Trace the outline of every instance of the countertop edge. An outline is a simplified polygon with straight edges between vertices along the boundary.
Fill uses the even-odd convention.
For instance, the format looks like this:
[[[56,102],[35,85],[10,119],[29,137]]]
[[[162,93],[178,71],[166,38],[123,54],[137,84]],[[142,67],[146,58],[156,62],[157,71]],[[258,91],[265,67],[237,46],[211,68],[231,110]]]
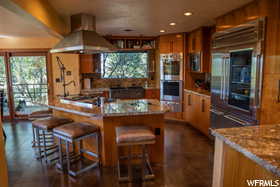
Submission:
[[[262,167],[274,174],[280,177],[280,169],[274,166],[270,163],[262,159],[248,150],[240,146],[240,145],[233,142],[228,139],[224,136],[215,131],[216,130],[211,129],[211,134],[216,137],[223,141],[224,142],[232,148],[239,152],[251,160],[255,162],[261,166]]]
[[[202,96],[209,97],[210,99],[211,95],[210,95],[198,92],[193,90],[185,89],[184,88],[184,92],[188,92],[191,93]],[[210,92],[208,93],[210,94]]]
[[[53,109],[56,110],[67,112],[83,116],[90,117],[114,117],[125,116],[129,116],[134,115],[132,116],[147,115],[151,115],[164,114],[168,111],[164,111],[146,112],[139,112],[123,113],[101,114],[97,114],[82,112],[73,109],[69,109],[62,107],[54,106],[50,105],[46,105],[40,104],[40,105],[48,107]]]

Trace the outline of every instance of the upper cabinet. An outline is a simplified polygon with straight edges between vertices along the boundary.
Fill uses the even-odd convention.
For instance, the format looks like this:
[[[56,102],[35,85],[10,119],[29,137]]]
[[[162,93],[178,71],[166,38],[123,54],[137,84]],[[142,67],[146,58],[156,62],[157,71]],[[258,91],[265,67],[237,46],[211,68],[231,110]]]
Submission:
[[[184,35],[182,34],[171,34],[169,35],[163,35],[159,37],[159,47],[160,53],[183,53],[184,47]]]
[[[112,44],[116,47],[115,51],[136,51],[151,50],[156,49],[156,37],[146,37],[128,36],[105,36],[106,39]]]
[[[80,73],[83,74],[96,74],[100,73],[100,55],[98,54],[80,54]]]
[[[210,50],[211,32],[211,28],[207,27],[202,27],[200,28],[195,30],[189,33],[187,39],[187,52],[189,68],[190,72],[201,73],[205,73],[210,72]]]

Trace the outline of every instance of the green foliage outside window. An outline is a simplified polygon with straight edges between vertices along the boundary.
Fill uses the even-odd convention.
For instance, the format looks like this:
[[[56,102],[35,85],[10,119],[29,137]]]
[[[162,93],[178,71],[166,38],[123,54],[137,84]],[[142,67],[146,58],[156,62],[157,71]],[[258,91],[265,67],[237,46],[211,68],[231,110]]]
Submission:
[[[105,78],[146,78],[148,74],[148,53],[144,52],[138,52],[136,53],[131,52],[127,53],[103,53],[101,56],[101,63],[102,77]]]

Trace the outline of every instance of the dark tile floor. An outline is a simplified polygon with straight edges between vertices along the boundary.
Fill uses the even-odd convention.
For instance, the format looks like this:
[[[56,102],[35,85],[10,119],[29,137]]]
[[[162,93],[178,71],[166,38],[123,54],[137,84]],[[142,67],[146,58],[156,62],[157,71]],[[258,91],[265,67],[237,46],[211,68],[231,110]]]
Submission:
[[[45,165],[35,159],[34,151],[31,146],[32,133],[30,122],[19,122],[15,124],[5,123],[5,130],[8,137],[6,143],[6,153],[9,171],[9,178],[10,186],[27,187],[72,187],[89,186],[102,187],[127,186],[132,187],[136,186],[159,187],[211,187],[213,159],[213,145],[208,138],[204,136],[186,124],[171,122],[166,122],[165,151],[165,166],[155,168],[156,180],[144,183],[136,182],[131,184],[123,183],[119,184],[113,170],[107,168],[102,170],[102,174],[96,169],[91,170],[74,180],[65,175],[58,173],[53,166],[46,167]]]

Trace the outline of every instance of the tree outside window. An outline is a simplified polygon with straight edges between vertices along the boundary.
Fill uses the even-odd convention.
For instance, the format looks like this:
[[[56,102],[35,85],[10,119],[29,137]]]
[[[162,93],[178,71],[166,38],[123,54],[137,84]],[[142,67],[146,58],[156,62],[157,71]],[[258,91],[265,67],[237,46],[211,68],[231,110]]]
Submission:
[[[147,78],[148,74],[148,53],[146,52],[135,52],[123,53],[119,53],[115,52],[117,53],[103,53],[101,56],[101,65],[102,77],[105,78]]]

